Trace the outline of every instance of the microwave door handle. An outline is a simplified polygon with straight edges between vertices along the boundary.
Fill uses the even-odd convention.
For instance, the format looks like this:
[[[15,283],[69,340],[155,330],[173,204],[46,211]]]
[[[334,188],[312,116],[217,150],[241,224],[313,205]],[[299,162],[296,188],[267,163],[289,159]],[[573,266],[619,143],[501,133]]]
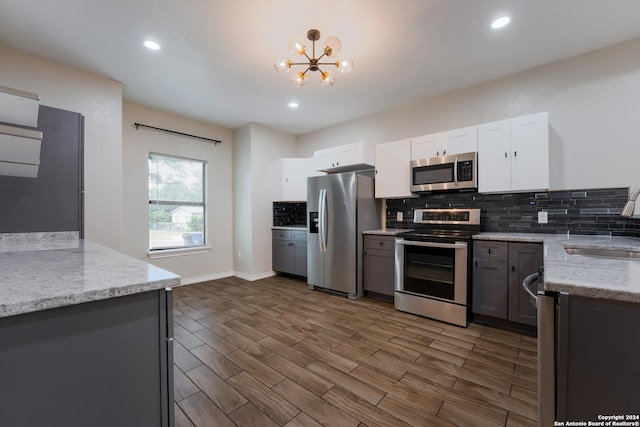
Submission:
[[[458,158],[456,155],[454,162],[454,182],[455,186],[458,186],[458,167],[457,169],[458,162]]]

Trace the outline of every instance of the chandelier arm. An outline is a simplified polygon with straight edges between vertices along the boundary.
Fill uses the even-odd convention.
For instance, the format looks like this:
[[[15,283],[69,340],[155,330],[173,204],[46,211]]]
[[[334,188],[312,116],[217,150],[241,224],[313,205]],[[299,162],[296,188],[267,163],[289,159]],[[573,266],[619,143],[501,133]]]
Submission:
[[[316,65],[332,65],[338,67],[337,62],[329,62],[325,63],[319,63]],[[294,65],[296,64],[291,64]]]

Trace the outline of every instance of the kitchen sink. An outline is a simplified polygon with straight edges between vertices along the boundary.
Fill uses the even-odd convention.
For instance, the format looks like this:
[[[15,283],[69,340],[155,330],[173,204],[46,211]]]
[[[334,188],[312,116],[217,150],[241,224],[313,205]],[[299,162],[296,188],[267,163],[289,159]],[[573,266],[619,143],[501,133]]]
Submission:
[[[640,260],[640,252],[617,248],[598,248],[576,247],[565,247],[565,251],[569,254],[576,255],[580,255],[594,257],[617,258]]]

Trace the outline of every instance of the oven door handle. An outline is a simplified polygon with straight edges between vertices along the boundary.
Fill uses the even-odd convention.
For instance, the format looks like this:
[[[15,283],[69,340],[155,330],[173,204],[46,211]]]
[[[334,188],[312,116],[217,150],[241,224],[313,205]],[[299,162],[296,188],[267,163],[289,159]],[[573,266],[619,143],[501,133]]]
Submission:
[[[452,243],[454,244],[446,243],[427,242],[417,241],[410,241],[397,239],[396,242],[398,244],[408,246],[417,246],[426,247],[441,248],[462,249],[467,248],[467,243]]]

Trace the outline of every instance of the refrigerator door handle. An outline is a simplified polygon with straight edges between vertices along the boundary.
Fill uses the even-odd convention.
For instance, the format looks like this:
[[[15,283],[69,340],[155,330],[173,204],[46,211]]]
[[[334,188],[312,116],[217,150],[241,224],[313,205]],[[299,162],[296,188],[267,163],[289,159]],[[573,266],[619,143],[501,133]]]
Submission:
[[[318,235],[319,249],[321,253],[323,250],[323,219],[322,221],[323,215],[323,189],[320,189],[318,196]]]
[[[326,253],[327,249],[327,190],[322,188],[321,193],[321,201],[320,216],[321,214],[320,223],[321,228],[320,233],[321,251]]]

